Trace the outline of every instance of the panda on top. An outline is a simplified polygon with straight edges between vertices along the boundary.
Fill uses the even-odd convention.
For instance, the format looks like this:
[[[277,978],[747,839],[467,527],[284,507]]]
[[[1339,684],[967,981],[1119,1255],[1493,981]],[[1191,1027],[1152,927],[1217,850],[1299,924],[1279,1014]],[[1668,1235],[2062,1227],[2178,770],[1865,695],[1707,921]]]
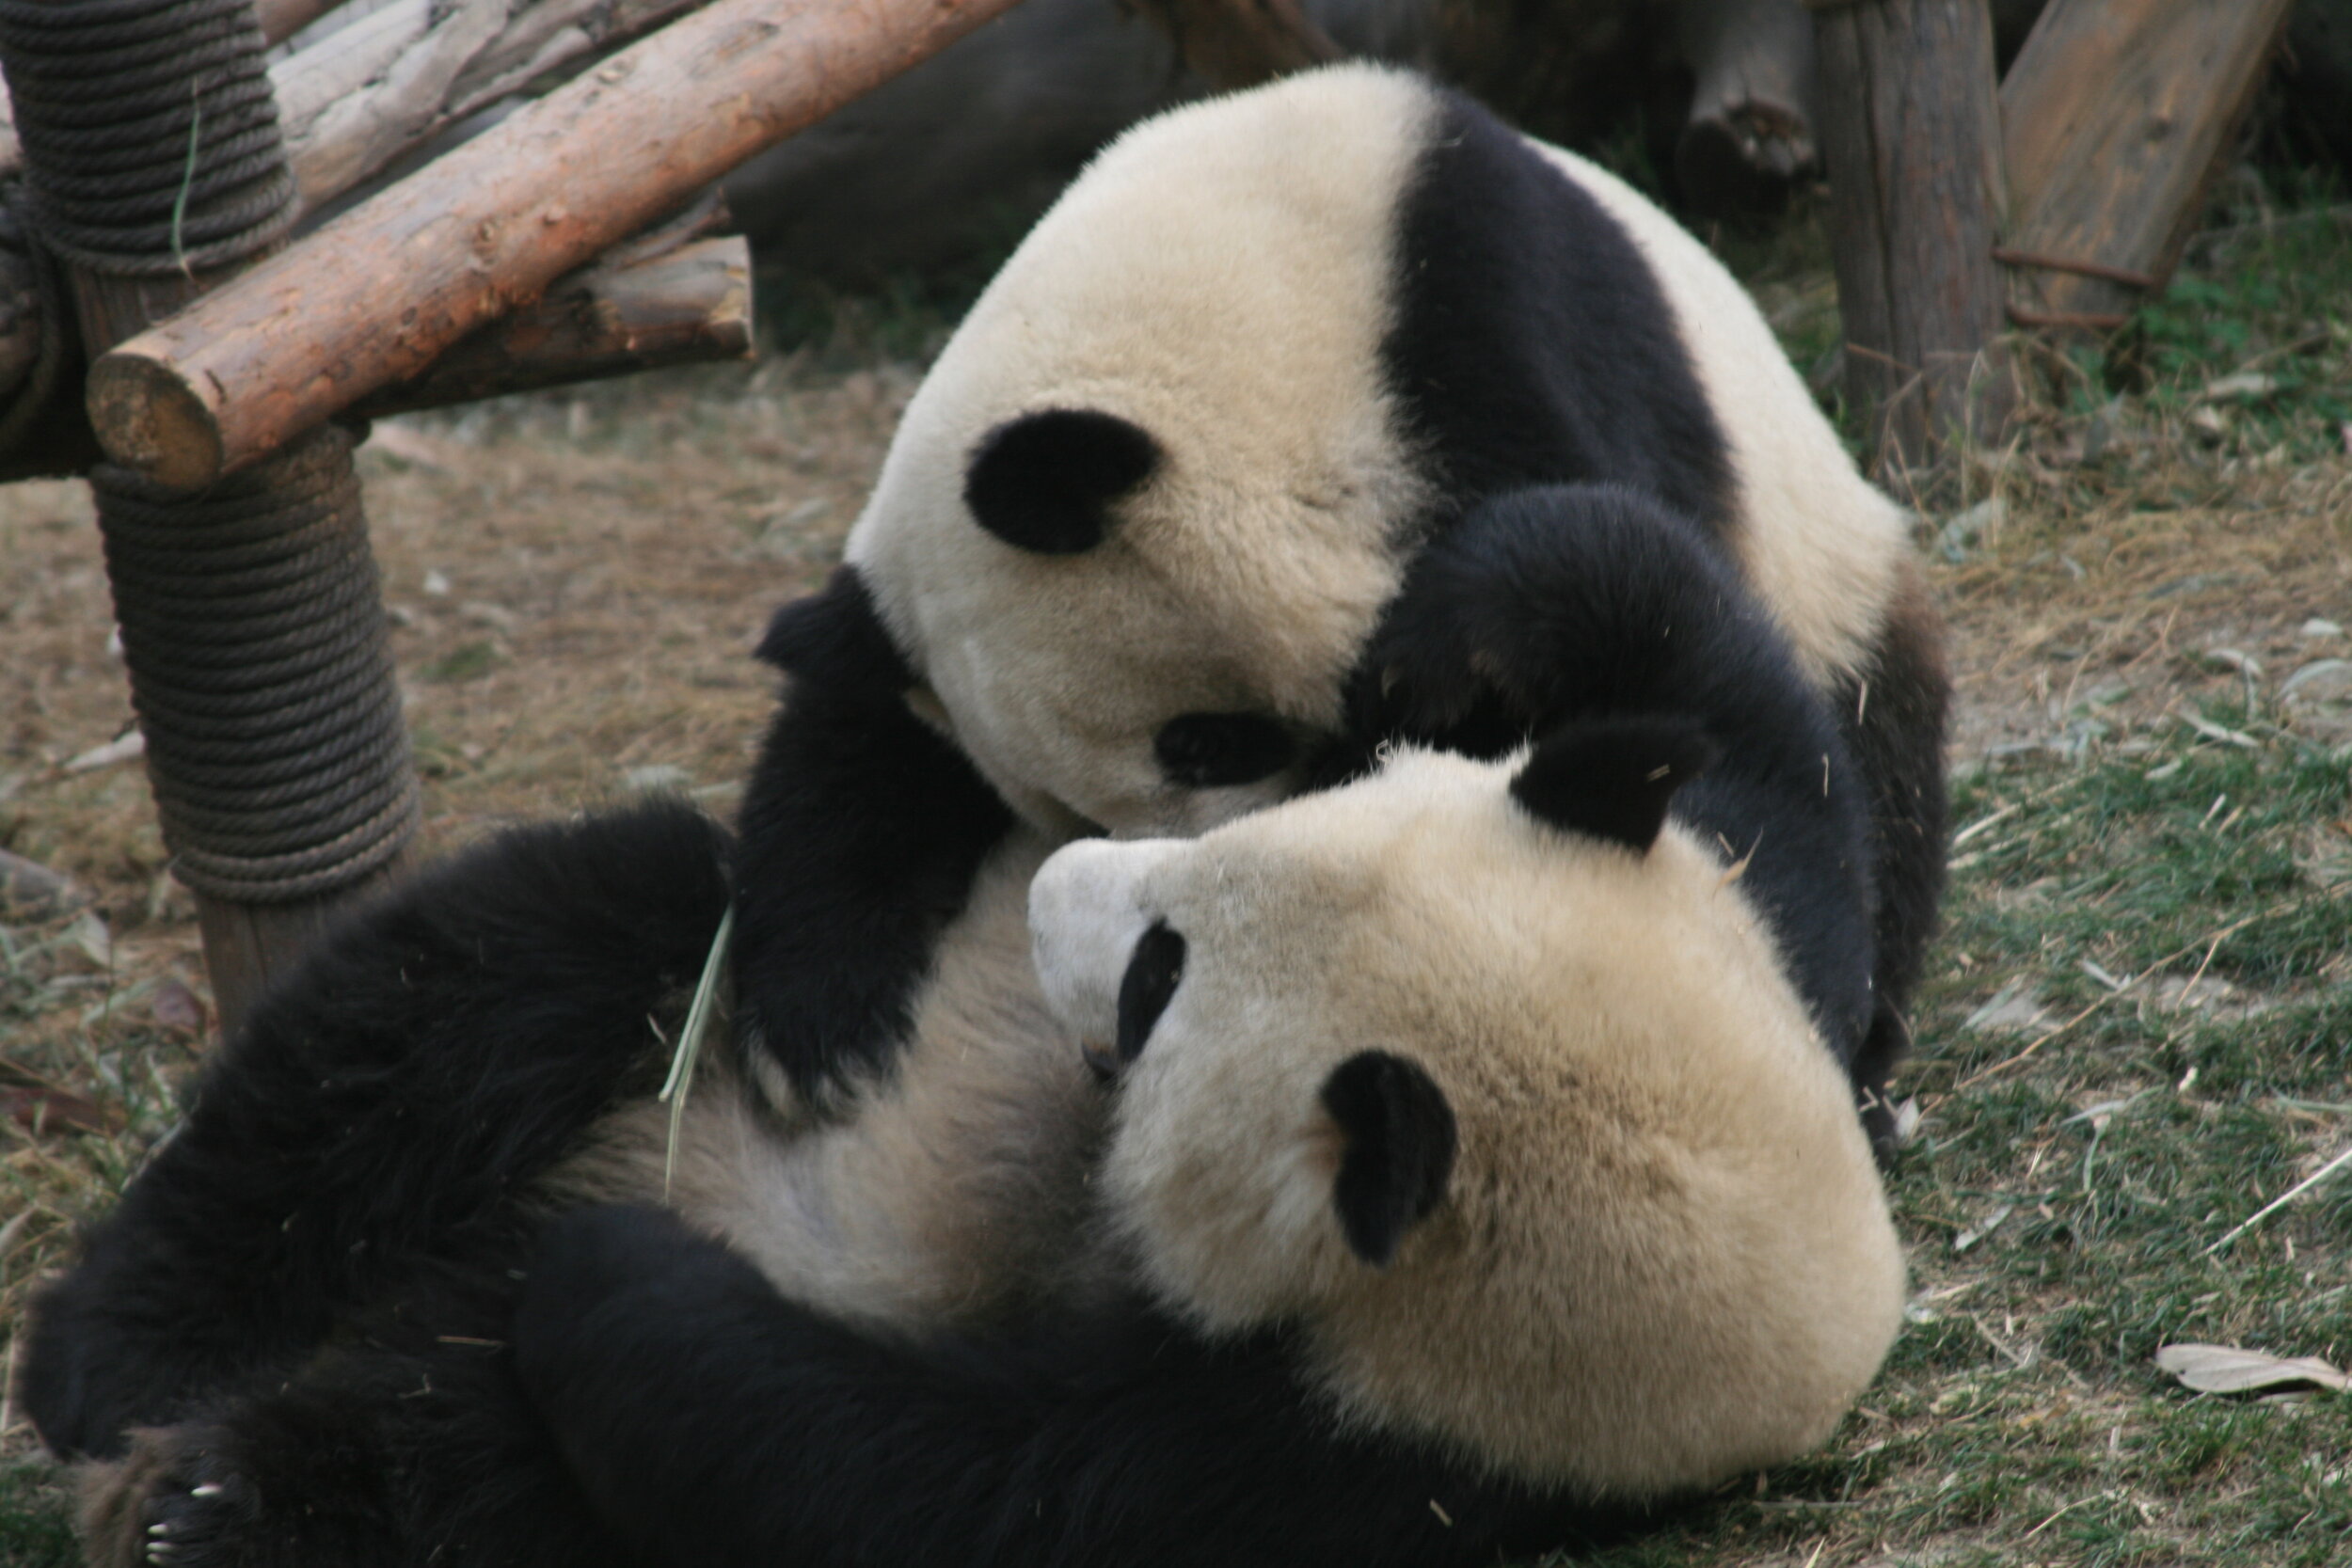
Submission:
[[[1897,1056],[1943,877],[1945,675],[1938,627],[1896,508],[1860,477],[1744,292],[1685,230],[1613,178],[1408,73],[1349,65],[1179,110],[1130,131],[1089,166],[1001,269],[922,382],[848,546],[842,620],[914,673],[921,725],[898,765],[873,763],[912,823],[898,911],[928,931],[1009,807],[1044,835],[1189,833],[1344,773],[1386,737],[1498,756],[1529,733],[1531,692],[1502,689],[1471,713],[1419,705],[1395,673],[1421,651],[1393,613],[1418,565],[1479,499],[1533,483],[1593,481],[1629,485],[1696,523],[1768,609],[1837,720],[1869,803],[1877,946],[1873,1023],[1849,1059],[1878,1135],[1892,1128],[1878,1095]],[[835,1031],[812,987],[899,1016],[924,943],[872,943],[865,928],[815,922],[793,876],[836,809],[801,753],[771,756],[746,801],[741,956],[751,1009],[797,1087],[820,1098],[845,1070],[872,1066],[888,1030]],[[808,631],[785,626],[768,652],[789,670]],[[989,786],[931,760],[943,736]]]
[[[641,1562],[598,1510],[681,1508],[754,1557],[771,1538],[711,1493],[726,1459],[666,1428],[639,1446],[627,1418],[776,1437],[739,1463],[828,1465],[793,1535],[817,1560],[858,1559],[873,1508],[1004,1560],[1180,1560],[1194,1547],[1158,1528],[1194,1509],[1203,1456],[1233,1525],[1300,1552],[1373,1560],[1428,1527],[1390,1505],[1435,1478],[1461,1509],[1432,1550],[1481,1556],[1480,1540],[1557,1537],[1562,1507],[1670,1490],[1810,1440],[1852,1387],[1830,1375],[1779,1434],[1616,1480],[1523,1455],[1402,1393],[1340,1379],[1302,1328],[1164,1294],[1099,1201],[1108,1104],[1029,968],[1022,899],[1054,844],[1089,821],[1131,833],[1193,827],[1357,768],[1391,735],[1503,754],[1532,730],[1655,710],[1696,715],[1724,757],[1676,802],[1722,854],[1717,879],[1752,908],[1831,1057],[1851,1063],[1885,1037],[1888,962],[1872,942],[1922,935],[1933,889],[1898,829],[1933,837],[1941,683],[1897,538],[1833,447],[1804,482],[1847,503],[1808,516],[1685,504],[1711,450],[1722,493],[1756,493],[1756,409],[1721,421],[1620,373],[1611,398],[1557,425],[1576,452],[1556,467],[1634,486],[1512,499],[1530,472],[1489,438],[1551,392],[1523,375],[1525,335],[1475,354],[1482,376],[1425,375],[1417,404],[1460,428],[1387,428],[1306,487],[1263,453],[1193,476],[1213,507],[1152,530],[1133,526],[1177,468],[1171,435],[1109,436],[1109,467],[1053,443],[1122,428],[1084,404],[1117,367],[1076,375],[1095,292],[1057,276],[1041,295],[1000,286],[974,315],[1003,364],[1073,356],[1073,376],[982,427],[958,470],[935,420],[967,357],[942,359],[948,393],[920,397],[834,590],[780,615],[764,651],[794,675],[730,848],[691,812],[660,808],[510,835],[428,876],[337,933],[221,1053],[176,1136],[36,1308],[24,1383],[29,1411],[53,1448],[90,1458],[84,1530],[96,1562]],[[596,1219],[524,1268],[548,1212],[665,1190],[654,1088],[678,1013],[731,891],[738,903],[739,1024],[691,1104],[672,1203],[759,1268],[759,1341],[815,1394],[921,1434],[939,1413],[986,1462],[969,1482],[898,1470],[870,1446],[791,1448],[796,1413],[744,1397],[565,1409],[606,1386],[546,1373],[598,1331],[655,1328],[631,1301],[595,1303],[587,1264],[643,1248],[685,1322],[745,1282],[726,1255],[636,1215]],[[1073,204],[1159,138],[1219,144],[1155,152],[1153,180],[1181,188],[1188,157],[1254,164],[1217,126],[1279,108],[1294,139],[1336,115],[1350,157],[1382,105],[1415,107],[1426,158],[1524,158],[1527,145],[1410,78],[1343,70],[1184,113],[1136,134],[1073,191]],[[1520,194],[1629,273],[1549,314],[1590,313],[1609,368],[1676,356],[1674,320],[1632,257],[1629,218],[1613,219],[1534,161]],[[1505,1386],[1497,1397],[1629,1452],[1674,1453],[1657,1425]],[[980,1368],[1043,1427],[991,1427],[934,1373]],[[528,1395],[509,1352],[514,1293],[523,1275],[582,1285],[531,1300],[541,1354]],[[993,563],[971,570],[908,485],[928,464]],[[1807,1306],[1861,1325],[1849,1374],[1875,1364],[1873,1281],[1851,1279]],[[1225,398],[1235,443],[1286,439],[1327,412],[1295,395],[1255,420]],[[1599,511],[1653,551],[1597,549],[1568,520]],[[603,1433],[648,1468],[633,1500],[612,1497]],[[914,629],[905,617],[959,594],[994,618]],[[1065,1510],[1050,1542],[1002,1512],[1015,1494]],[[1846,594],[1799,594],[1788,558],[1811,549]],[[1280,248],[1220,252],[1237,300]],[[1017,719],[1022,694],[990,685],[1015,665],[1059,711]],[[1255,516],[1279,548],[1181,532]],[[1328,333],[1257,346],[1303,365]],[[1301,150],[1256,138],[1261,182]],[[1143,1463],[1157,1433],[1185,1452],[1163,1476]],[[1671,436],[1692,462],[1624,460]],[[1687,975],[1629,968],[1629,994]],[[1216,667],[1237,646],[1264,681]],[[1650,587],[1690,591],[1661,618]],[[1404,362],[1401,327],[1370,350]],[[1053,526],[1021,545],[1016,513]]]

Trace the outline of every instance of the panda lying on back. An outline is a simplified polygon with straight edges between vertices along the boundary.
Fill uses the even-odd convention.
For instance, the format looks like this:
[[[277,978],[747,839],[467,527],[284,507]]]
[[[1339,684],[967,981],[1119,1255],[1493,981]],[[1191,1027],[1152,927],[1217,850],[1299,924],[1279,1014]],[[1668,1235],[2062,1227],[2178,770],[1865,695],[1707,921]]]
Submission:
[[[1020,897],[1046,846],[1015,829],[967,879],[890,1072],[859,1079],[819,1117],[741,1037],[694,1092],[672,1201],[732,1252],[628,1211],[599,1210],[527,1259],[548,1212],[663,1193],[657,1037],[718,918],[715,841],[675,809],[514,835],[414,884],[333,938],[219,1054],[188,1119],[35,1313],[24,1397],[53,1447],[95,1457],[86,1522],[94,1563],[440,1565],[853,1560],[1446,1562],[1558,1541],[1603,1504],[1670,1495],[1816,1443],[1883,1354],[1900,1295],[1900,1263],[1836,1064],[1868,1022],[1870,956],[1861,803],[1833,725],[1743,589],[1687,524],[1630,492],[1582,486],[1497,499],[1435,546],[1400,612],[1438,622],[1399,673],[1399,700],[1466,712],[1506,691],[1559,734],[1513,775],[1433,754],[1229,830],[1196,857],[1164,844],[1075,847],[1038,889],[1040,993]],[[833,739],[837,768],[904,743],[902,684],[871,670],[850,594],[796,617],[803,670],[771,748]],[[876,834],[898,809],[884,776],[810,772]],[[1109,1098],[1090,1087],[1080,1044],[1123,1066]],[[871,912],[839,881],[840,919]]]
[[[1028,896],[1038,972],[1053,1007],[1109,1085],[1111,1122],[1089,1180],[1095,1209],[1071,1284],[1055,1307],[993,1336],[864,1336],[806,1307],[804,1293],[653,1209],[588,1209],[559,1224],[532,1264],[514,1334],[519,1371],[603,1518],[655,1563],[1448,1564],[1560,1545],[1608,1505],[1686,1493],[1819,1444],[1874,1373],[1899,1323],[1904,1272],[1867,1144],[1807,999],[1867,971],[1804,928],[1867,951],[1859,909],[1834,870],[1815,892],[1750,886],[1736,857],[1783,837],[1833,859],[1842,829],[1804,750],[1827,732],[1758,622],[1661,515],[1616,494],[1518,497],[1468,524],[1506,554],[1514,535],[1568,529],[1594,595],[1557,604],[1550,626],[1491,621],[1468,633],[1482,667],[1578,628],[1627,705],[1576,701],[1552,736],[1507,766],[1406,749],[1365,781],[1261,812],[1194,841],[1078,842],[1046,861]]]

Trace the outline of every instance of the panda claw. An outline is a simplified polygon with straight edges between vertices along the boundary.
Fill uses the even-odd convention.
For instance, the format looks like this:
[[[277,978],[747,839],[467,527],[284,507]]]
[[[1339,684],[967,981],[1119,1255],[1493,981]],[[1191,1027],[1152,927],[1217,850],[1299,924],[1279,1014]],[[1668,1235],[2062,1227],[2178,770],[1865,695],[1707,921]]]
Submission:
[[[219,1482],[207,1482],[193,1487],[189,1495],[193,1497],[208,1497],[220,1495],[226,1490],[224,1484]]]

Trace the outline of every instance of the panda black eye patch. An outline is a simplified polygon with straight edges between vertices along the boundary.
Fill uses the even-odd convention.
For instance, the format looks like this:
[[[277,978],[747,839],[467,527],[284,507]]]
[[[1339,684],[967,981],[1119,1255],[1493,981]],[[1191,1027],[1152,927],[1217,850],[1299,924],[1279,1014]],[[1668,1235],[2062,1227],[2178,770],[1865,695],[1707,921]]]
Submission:
[[[1255,713],[1189,713],[1168,721],[1154,736],[1154,752],[1165,777],[1173,784],[1188,787],[1232,786],[1253,783],[1274,774],[1292,761],[1297,746],[1290,732],[1277,720]]]
[[[1138,1056],[1181,982],[1186,956],[1186,940],[1163,921],[1157,921],[1137,941],[1120,984],[1117,1007],[1116,1053],[1120,1063],[1131,1063]]]

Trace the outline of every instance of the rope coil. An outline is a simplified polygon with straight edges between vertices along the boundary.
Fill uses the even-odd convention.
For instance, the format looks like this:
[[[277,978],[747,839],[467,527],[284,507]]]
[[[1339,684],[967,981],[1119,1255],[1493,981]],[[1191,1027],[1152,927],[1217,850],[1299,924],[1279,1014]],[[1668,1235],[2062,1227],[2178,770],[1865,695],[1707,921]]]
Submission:
[[[420,804],[347,432],[327,426],[197,498],[184,498],[118,467],[91,472],[105,555],[157,805],[176,874],[192,887],[219,898],[255,904],[315,897],[363,877],[396,855],[418,825]]]
[[[245,0],[0,0],[0,41],[17,132],[25,152],[29,196],[42,244],[66,259],[116,276],[159,276],[223,266],[257,253],[290,229],[296,216],[295,188],[285,160],[260,28]]]

